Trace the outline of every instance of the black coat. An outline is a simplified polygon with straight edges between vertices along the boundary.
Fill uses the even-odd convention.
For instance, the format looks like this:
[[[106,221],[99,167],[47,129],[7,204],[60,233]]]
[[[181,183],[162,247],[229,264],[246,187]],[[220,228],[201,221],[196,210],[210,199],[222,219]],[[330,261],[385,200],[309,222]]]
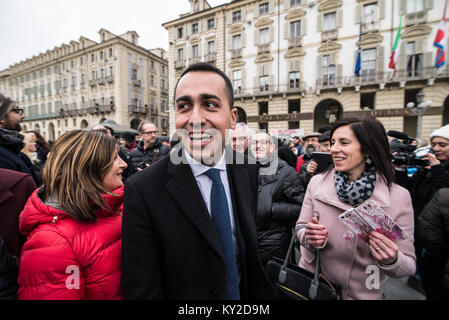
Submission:
[[[137,148],[130,152],[129,157],[130,164],[137,170],[138,165],[143,162],[149,164],[153,163],[153,158],[156,153],[155,162],[159,160],[166,156],[170,153],[170,148],[162,143],[157,137],[152,146],[144,150],[144,145],[143,141],[139,141]]]
[[[425,208],[418,218],[416,231],[418,239],[425,249],[423,259],[423,271],[422,275],[423,281],[423,286],[429,299],[440,299],[442,298],[449,299],[449,188],[443,188],[437,192]]]
[[[436,192],[440,189],[445,187],[449,187],[449,159],[442,162],[441,165],[432,165],[430,170],[421,167],[414,176],[410,178],[407,176],[405,171],[395,171],[397,183],[408,190],[411,195],[415,217],[415,223],[417,218]]]
[[[225,299],[226,290],[225,281],[225,267],[218,237],[196,181],[185,159],[181,164],[174,164],[168,156],[150,167],[130,177],[125,184],[125,190],[122,232],[122,285],[124,299]],[[241,299],[270,299],[274,297],[274,291],[265,274],[257,254],[257,241],[254,216],[256,202],[257,172],[257,165],[228,165],[227,170],[233,201],[234,217],[236,225],[241,277],[240,285]]]
[[[299,216],[305,192],[303,187],[303,183],[294,168],[290,166],[282,159],[278,159],[278,167],[274,174],[270,175],[259,175],[259,190],[256,218],[259,252],[263,265],[267,263],[270,258],[274,257],[285,258],[292,234],[292,229]]]
[[[33,165],[30,159],[23,153],[20,151],[24,148],[23,136],[18,132],[0,128],[0,168],[8,169],[25,173],[30,174],[33,178],[37,184],[39,182],[34,170]]]
[[[10,253],[7,248],[5,243],[3,239],[0,234],[0,300],[15,300],[18,286],[17,283],[17,275],[18,271],[17,268],[16,261]]]

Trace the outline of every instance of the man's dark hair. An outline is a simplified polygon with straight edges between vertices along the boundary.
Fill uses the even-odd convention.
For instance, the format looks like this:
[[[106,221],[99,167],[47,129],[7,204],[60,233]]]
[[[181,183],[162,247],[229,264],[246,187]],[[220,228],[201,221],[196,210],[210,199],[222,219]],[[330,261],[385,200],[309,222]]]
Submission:
[[[228,98],[231,111],[234,107],[234,102],[233,89],[232,84],[230,80],[224,72],[212,64],[200,62],[201,63],[192,64],[186,69],[184,71],[178,79],[175,86],[174,95],[176,95],[176,90],[179,82],[182,77],[188,73],[193,72],[213,72],[218,74],[224,79],[225,83],[225,88]],[[175,102],[175,96],[174,99]]]
[[[394,169],[392,163],[392,157],[391,157],[389,144],[385,129],[381,122],[373,117],[370,116],[363,119],[353,118],[341,119],[334,125],[330,133],[331,139],[337,128],[349,125],[361,146],[361,152],[372,160],[372,165],[376,168],[389,187],[394,181]]]

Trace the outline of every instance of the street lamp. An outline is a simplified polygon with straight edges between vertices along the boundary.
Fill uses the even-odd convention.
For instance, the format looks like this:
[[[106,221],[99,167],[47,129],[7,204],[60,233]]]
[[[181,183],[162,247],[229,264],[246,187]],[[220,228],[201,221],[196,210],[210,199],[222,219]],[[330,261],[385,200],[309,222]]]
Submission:
[[[415,115],[417,116],[417,138],[421,138],[421,129],[422,117],[425,112],[431,107],[432,103],[433,102],[429,100],[425,102],[424,101],[424,96],[425,96],[422,90],[420,90],[416,95],[417,107],[414,102],[410,102],[407,104],[407,108]]]

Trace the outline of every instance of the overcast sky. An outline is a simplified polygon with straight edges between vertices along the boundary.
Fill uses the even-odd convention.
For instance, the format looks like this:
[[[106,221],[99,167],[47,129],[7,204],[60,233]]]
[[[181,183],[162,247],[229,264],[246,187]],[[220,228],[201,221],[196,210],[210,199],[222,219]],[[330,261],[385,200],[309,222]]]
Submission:
[[[44,52],[64,43],[68,44],[72,40],[78,41],[81,35],[99,43],[98,31],[103,28],[117,35],[121,35],[130,30],[135,30],[139,35],[139,45],[148,49],[161,47],[168,51],[168,32],[162,27],[163,23],[177,19],[179,15],[190,11],[189,0],[37,0],[0,0],[0,10],[1,14],[0,25],[0,70],[4,70],[13,64]],[[230,0],[207,0],[212,7],[230,2]]]

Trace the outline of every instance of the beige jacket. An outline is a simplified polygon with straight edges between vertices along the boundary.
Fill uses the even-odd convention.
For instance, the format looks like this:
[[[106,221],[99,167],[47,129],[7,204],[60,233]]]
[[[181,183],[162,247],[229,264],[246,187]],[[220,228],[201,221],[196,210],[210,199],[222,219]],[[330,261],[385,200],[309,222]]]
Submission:
[[[313,216],[319,217],[320,224],[325,225],[329,233],[328,237],[321,250],[321,263],[322,273],[332,282],[342,287],[343,299],[381,299],[384,285],[388,276],[398,278],[413,275],[416,269],[414,243],[414,221],[413,210],[410,196],[407,190],[394,183],[389,190],[383,179],[377,174],[376,184],[373,195],[369,200],[374,200],[387,214],[391,216],[406,233],[408,238],[397,243],[399,248],[397,261],[392,265],[387,266],[379,264],[371,254],[368,243],[356,237],[346,240],[343,236],[349,231],[343,223],[339,221],[338,215],[352,207],[343,203],[338,199],[334,182],[334,170],[325,173],[314,176],[309,183],[300,216],[295,226],[304,225],[310,222]],[[302,245],[299,266],[310,271],[314,271],[315,252],[307,243],[305,239],[305,228],[298,232],[298,237]]]

